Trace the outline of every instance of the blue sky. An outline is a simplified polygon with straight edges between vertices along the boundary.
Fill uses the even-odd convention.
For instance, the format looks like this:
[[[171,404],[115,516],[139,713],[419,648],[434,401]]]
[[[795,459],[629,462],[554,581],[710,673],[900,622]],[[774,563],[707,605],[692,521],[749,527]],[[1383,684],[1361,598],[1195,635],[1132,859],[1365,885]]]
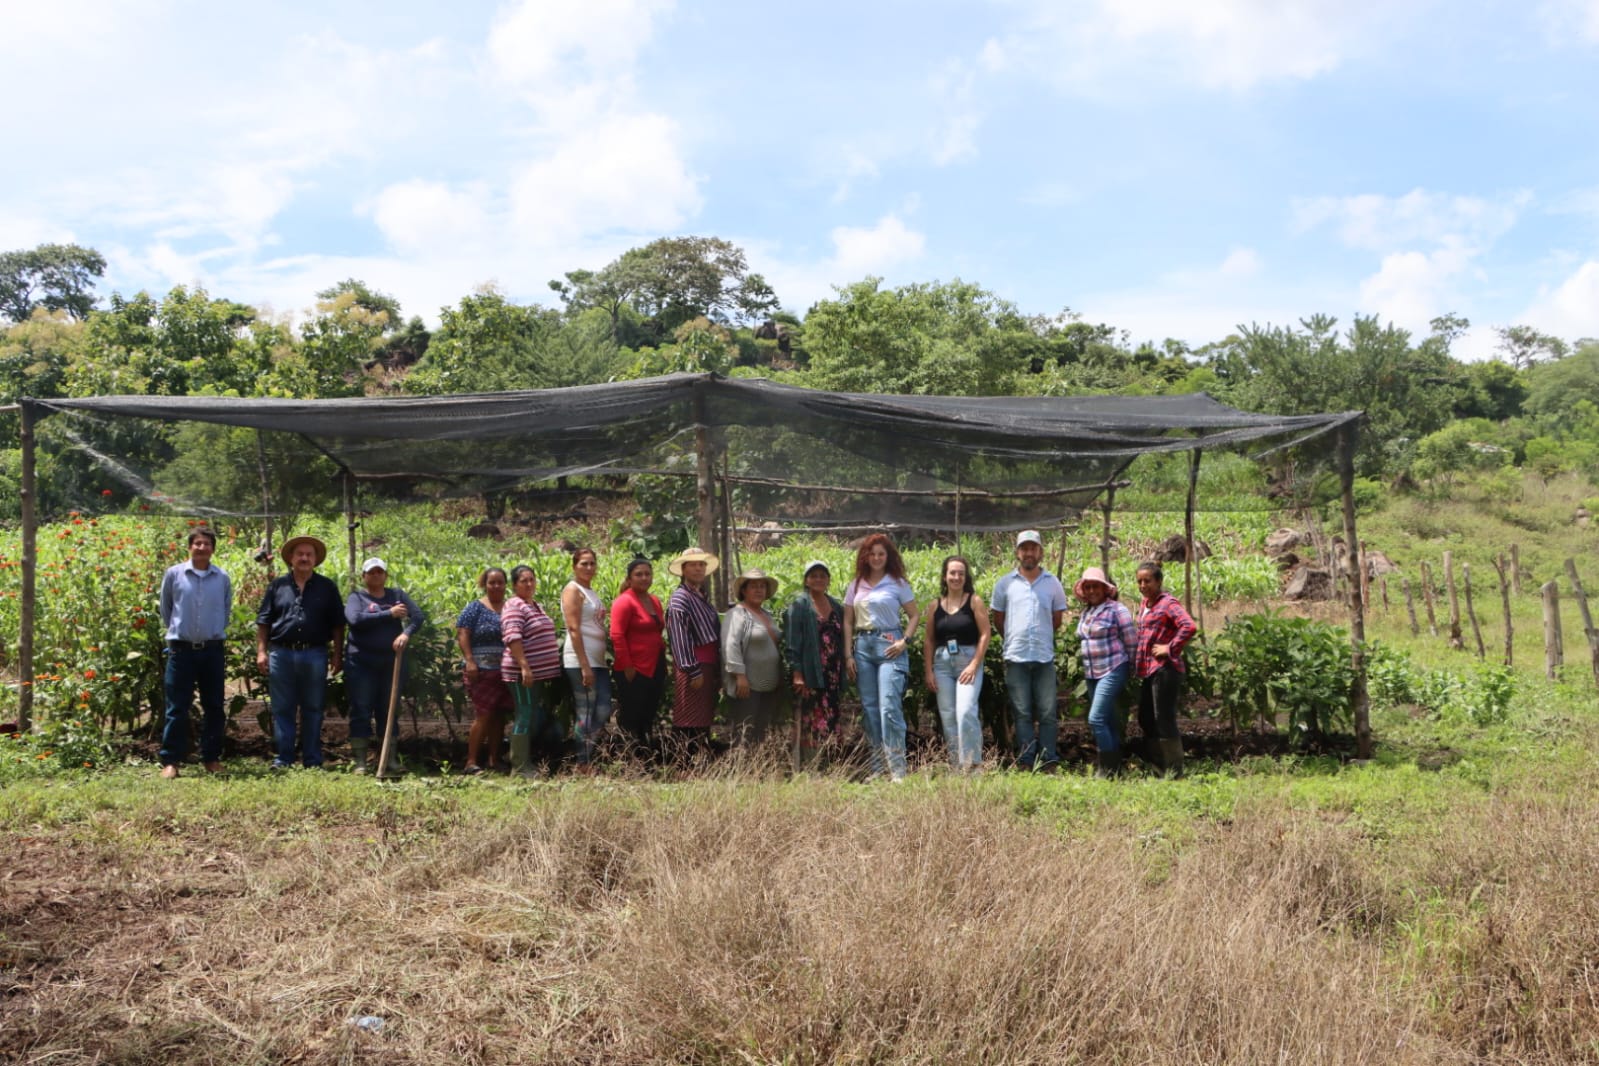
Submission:
[[[108,288],[162,292],[181,283],[292,315],[310,306],[316,290],[355,275],[427,318],[488,282],[519,300],[550,301],[545,281],[663,235],[693,233],[733,239],[795,312],[869,274],[893,284],[958,277],[981,284],[1035,314],[1070,309],[1148,340],[1215,341],[1240,324],[1370,312],[1422,332],[1435,314],[1462,313],[1476,326],[1462,354],[1490,355],[1493,325],[1528,324],[1570,340],[1599,333],[1599,0],[1415,3],[1356,0],[1009,0],[771,4],[611,0],[581,2],[207,4],[152,0],[1,0],[0,82],[14,109],[0,181],[0,250],[74,239],[108,255]]]

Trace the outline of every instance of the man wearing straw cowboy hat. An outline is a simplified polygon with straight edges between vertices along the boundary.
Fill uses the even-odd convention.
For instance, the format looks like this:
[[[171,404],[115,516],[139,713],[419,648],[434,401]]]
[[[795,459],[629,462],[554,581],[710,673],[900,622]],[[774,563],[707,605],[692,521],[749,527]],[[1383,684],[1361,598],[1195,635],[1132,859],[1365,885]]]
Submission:
[[[298,739],[306,768],[322,766],[321,733],[328,674],[341,671],[345,628],[344,603],[334,582],[314,570],[326,559],[327,546],[315,537],[303,535],[287,539],[279,552],[291,571],[270,583],[262,599],[256,621],[258,670],[268,676],[275,748],[274,769],[285,769],[293,763]]]

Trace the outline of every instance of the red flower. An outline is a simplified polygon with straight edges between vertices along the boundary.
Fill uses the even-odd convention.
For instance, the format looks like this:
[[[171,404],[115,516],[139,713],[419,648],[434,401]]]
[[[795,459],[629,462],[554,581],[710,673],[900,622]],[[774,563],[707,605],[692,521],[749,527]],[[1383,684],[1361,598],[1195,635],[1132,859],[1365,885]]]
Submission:
[[[93,669],[84,670],[84,677],[91,680],[96,677],[96,671]]]
[[[101,490],[101,494],[104,498],[113,495],[113,490],[108,488]]]

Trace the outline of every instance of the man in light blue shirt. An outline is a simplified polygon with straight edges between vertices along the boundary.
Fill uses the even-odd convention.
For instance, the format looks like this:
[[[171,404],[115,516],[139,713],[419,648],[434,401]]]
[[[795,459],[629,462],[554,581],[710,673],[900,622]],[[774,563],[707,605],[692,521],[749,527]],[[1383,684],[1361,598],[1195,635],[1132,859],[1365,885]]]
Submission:
[[[997,581],[989,602],[992,627],[1002,633],[1008,697],[1013,713],[1018,766],[1052,773],[1058,764],[1057,680],[1054,651],[1054,632],[1060,628],[1067,605],[1064,589],[1058,579],[1042,567],[1043,547],[1039,533],[1030,529],[1019,534],[1016,544],[1017,568]]]
[[[189,560],[166,569],[160,589],[159,609],[166,643],[164,680],[166,711],[160,753],[162,778],[176,778],[189,749],[192,710],[197,689],[202,710],[201,761],[208,772],[220,771],[224,729],[225,635],[232,608],[232,587],[229,575],[211,563],[216,543],[215,532],[198,526],[188,536]]]

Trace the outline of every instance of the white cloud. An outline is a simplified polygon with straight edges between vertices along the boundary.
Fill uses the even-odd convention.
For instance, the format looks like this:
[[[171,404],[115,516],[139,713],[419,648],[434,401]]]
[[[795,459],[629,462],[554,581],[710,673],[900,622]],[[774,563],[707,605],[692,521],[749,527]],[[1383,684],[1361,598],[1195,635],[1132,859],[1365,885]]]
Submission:
[[[1489,243],[1510,229],[1533,198],[1530,192],[1523,190],[1493,198],[1453,195],[1417,188],[1397,198],[1373,193],[1346,197],[1323,197],[1298,200],[1292,206],[1294,228],[1302,233],[1328,223],[1334,227],[1343,243],[1356,248],[1384,252],[1424,243],[1429,244],[1451,241]]]
[[[1426,334],[1430,320],[1458,305],[1456,285],[1472,266],[1477,252],[1456,242],[1429,252],[1395,252],[1384,257],[1377,273],[1362,281],[1359,288],[1360,312],[1374,313],[1414,333]]]
[[[475,183],[456,190],[441,182],[413,179],[387,186],[363,210],[370,215],[390,245],[400,254],[433,254],[449,247],[479,247],[492,230],[486,208],[490,194],[482,184]]]
[[[1230,252],[1218,268],[1218,273],[1225,277],[1237,278],[1254,276],[1260,270],[1260,260],[1258,254],[1251,248],[1238,248]]]
[[[1578,41],[1589,44],[1599,43],[1599,0],[1548,0],[1539,7],[1539,12],[1552,39],[1558,43],[1564,43],[1575,37]]]
[[[489,33],[488,50],[497,74],[507,81],[535,92],[574,76],[591,82],[629,69],[653,35],[656,18],[673,7],[669,0],[588,0],[580,5],[559,0],[522,0],[501,10]]]
[[[1599,336],[1599,261],[1590,259],[1583,263],[1555,289],[1541,293],[1519,320],[1533,325],[1539,330],[1569,340]]]
[[[830,231],[835,253],[829,262],[832,276],[840,281],[854,281],[870,274],[877,274],[920,258],[924,252],[926,243],[925,235],[909,228],[895,215],[887,215],[870,228],[838,227]]]
[[[1272,81],[1313,79],[1338,68],[1354,55],[1386,36],[1386,23],[1405,13],[1394,5],[1371,0],[1165,0],[1082,0],[1062,4],[1059,0],[1012,0],[1010,6],[1020,11],[1022,25],[999,42],[986,42],[982,51],[988,63],[1020,60],[1037,75],[1074,90],[1095,92],[1110,84],[1122,84],[1135,70],[1142,81],[1157,71],[1156,78],[1238,92]]]

